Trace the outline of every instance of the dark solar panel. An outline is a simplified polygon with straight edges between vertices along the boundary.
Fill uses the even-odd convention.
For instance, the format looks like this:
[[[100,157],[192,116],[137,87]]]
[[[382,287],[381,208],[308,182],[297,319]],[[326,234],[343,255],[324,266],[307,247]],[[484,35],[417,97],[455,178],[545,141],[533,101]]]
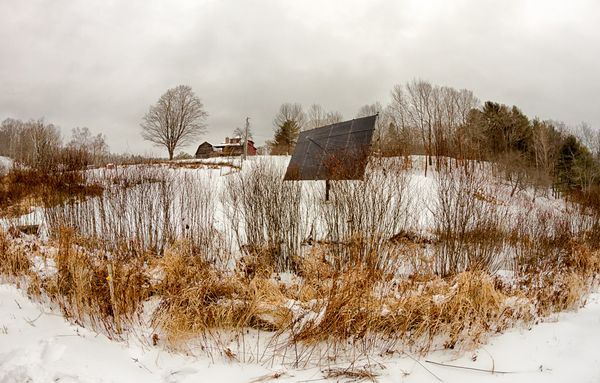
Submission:
[[[362,179],[369,155],[377,115],[373,115],[301,132],[285,176],[284,180],[349,180]]]

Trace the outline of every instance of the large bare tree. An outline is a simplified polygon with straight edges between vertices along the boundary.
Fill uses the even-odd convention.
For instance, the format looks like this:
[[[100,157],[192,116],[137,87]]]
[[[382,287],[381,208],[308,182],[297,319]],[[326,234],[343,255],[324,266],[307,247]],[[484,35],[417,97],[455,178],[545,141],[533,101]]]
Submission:
[[[343,116],[340,112],[336,111],[328,111],[319,104],[312,104],[308,109],[306,114],[307,122],[303,128],[312,129],[340,122],[343,120]]]
[[[162,95],[156,104],[150,107],[149,111],[145,115],[141,124],[143,138],[157,145],[166,147],[169,155],[169,159],[173,159],[174,153],[177,147],[184,146],[190,143],[205,131],[206,126],[205,121],[208,114],[205,110],[201,100],[195,95],[190,86],[184,85],[180,85],[170,89]]]
[[[298,103],[283,103],[280,107],[274,119],[273,123],[276,129],[280,128],[287,122],[293,121],[301,130],[305,127],[307,120],[306,114],[303,110],[302,105]]]

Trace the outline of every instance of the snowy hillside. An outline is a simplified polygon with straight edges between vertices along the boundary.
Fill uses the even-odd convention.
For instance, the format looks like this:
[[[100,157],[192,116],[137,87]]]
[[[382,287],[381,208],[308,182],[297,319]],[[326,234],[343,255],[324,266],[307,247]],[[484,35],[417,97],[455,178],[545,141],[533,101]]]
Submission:
[[[600,378],[599,357],[594,348],[600,341],[600,294],[592,292],[599,254],[576,242],[558,242],[556,238],[573,238],[588,229],[588,216],[547,192],[508,184],[486,163],[466,163],[472,169],[467,173],[450,162],[448,172],[424,171],[422,156],[382,160],[370,167],[364,181],[333,183],[331,201],[325,201],[324,182],[280,182],[289,157],[256,157],[244,164],[196,161],[87,171],[88,180],[105,186],[101,195],[45,209],[37,208],[25,216],[0,220],[0,228],[40,223],[42,238],[10,232],[4,241],[8,277],[0,287],[0,383],[27,382],[182,382],[209,381],[256,382],[273,380],[290,382],[373,377],[382,382],[468,382],[595,381]],[[462,219],[461,235],[444,237],[444,217]],[[555,246],[559,260],[529,271],[531,265]],[[438,259],[453,251],[461,255],[451,273],[443,268],[452,262]],[[78,242],[63,225],[90,240]]]

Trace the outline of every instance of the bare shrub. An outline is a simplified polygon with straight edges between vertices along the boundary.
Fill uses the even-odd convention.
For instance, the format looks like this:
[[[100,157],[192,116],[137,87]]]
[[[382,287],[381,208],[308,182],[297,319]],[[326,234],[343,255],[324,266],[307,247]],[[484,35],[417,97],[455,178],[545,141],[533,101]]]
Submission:
[[[228,249],[221,234],[216,228],[216,210],[215,199],[210,187],[211,180],[202,178],[193,174],[186,174],[180,177],[168,169],[148,167],[133,167],[123,169],[107,170],[97,176],[97,182],[104,184],[104,191],[101,196],[83,201],[76,201],[51,208],[45,211],[51,234],[55,234],[60,227],[65,226],[75,228],[82,234],[100,239],[105,245],[114,248],[125,246],[131,249],[151,250],[158,254],[162,254],[167,245],[178,239],[187,238],[193,246],[203,249],[203,256],[215,262],[228,263]]]
[[[555,264],[564,253],[566,243],[559,243],[554,238],[553,232],[556,221],[556,217],[548,211],[535,209],[527,214],[522,214],[518,216],[513,235],[514,239],[513,251],[515,255],[514,262],[514,270],[517,275],[533,272],[538,269],[545,267],[546,264]]]
[[[312,204],[318,207],[315,228],[310,231],[317,232],[321,228],[325,233],[323,238],[319,238],[328,248],[328,256],[338,269],[344,269],[363,262],[378,270],[397,266],[397,247],[389,240],[402,231],[407,229],[413,221],[414,198],[409,191],[409,179],[401,159],[376,158],[370,161],[363,181],[332,181],[331,202],[323,202],[323,194],[316,194]]]
[[[178,180],[176,185],[175,222],[175,238],[183,238],[191,243],[197,253],[201,253],[203,258],[207,261],[223,268],[229,265],[231,260],[231,247],[230,242],[225,236],[226,231],[217,216],[217,202],[218,198],[215,194],[214,179],[200,177],[193,173],[187,173]]]
[[[437,273],[443,276],[460,272],[472,268],[487,270],[493,273],[500,267],[505,246],[505,220],[508,213],[492,197],[495,190],[490,190],[491,180],[485,177],[482,172],[470,171],[462,167],[446,168],[439,169],[436,175],[437,197],[431,208],[434,218],[434,229],[438,237],[438,243],[435,249],[435,269]]]
[[[89,196],[99,195],[103,190],[98,184],[88,183],[84,175],[77,172],[52,171],[17,167],[13,167],[8,174],[0,178],[0,214],[10,216],[16,216],[29,213],[31,206],[42,206],[49,207],[59,205],[66,201],[71,201],[83,199]]]
[[[223,195],[223,203],[226,215],[234,231],[239,246],[248,254],[252,254],[258,251],[267,251],[271,256],[271,261],[275,271],[287,271],[295,269],[293,257],[298,254],[300,242],[300,228],[301,186],[295,182],[283,182],[284,169],[272,162],[259,159],[250,164],[250,168],[228,176]]]

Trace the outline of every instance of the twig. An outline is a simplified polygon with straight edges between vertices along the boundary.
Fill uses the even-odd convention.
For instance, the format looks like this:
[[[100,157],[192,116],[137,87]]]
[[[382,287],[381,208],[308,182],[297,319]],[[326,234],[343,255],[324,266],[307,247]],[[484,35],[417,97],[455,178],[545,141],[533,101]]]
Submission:
[[[134,357],[130,358],[136,363],[147,371],[151,374],[153,374],[154,373],[143,364],[140,362],[138,358],[132,358]]]
[[[403,353],[416,362],[423,368],[439,381],[442,382],[443,382],[443,380],[435,374],[424,365],[418,360],[406,352],[404,350]]]
[[[490,352],[486,350],[486,349],[482,347],[481,349],[487,353],[491,359],[492,361],[492,371],[496,372],[495,371],[495,361],[493,357]]]
[[[483,369],[472,367],[463,366],[448,364],[433,361],[427,360],[424,362],[428,363],[445,367],[446,367],[469,370],[494,374],[496,373],[499,374],[511,374],[518,373],[515,371],[503,371],[493,370]]]
[[[279,371],[271,374],[267,374],[256,378],[250,381],[250,383],[257,383],[278,379],[281,377],[288,375],[285,371]]]
[[[35,321],[36,321],[42,316],[43,312],[39,312],[41,313],[35,318],[36,319],[30,320],[24,317],[25,321],[30,325],[33,327],[35,327]]]
[[[15,298],[14,300],[17,305],[19,309],[22,309],[21,305],[19,303]]]

